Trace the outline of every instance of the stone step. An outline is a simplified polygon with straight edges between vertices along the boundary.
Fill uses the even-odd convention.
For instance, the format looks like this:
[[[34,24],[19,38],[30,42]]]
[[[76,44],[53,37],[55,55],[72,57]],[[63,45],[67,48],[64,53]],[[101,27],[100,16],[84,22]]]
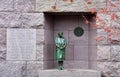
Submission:
[[[101,77],[101,72],[99,71],[94,70],[82,69],[70,69],[60,70],[54,69],[52,70],[40,70],[39,73],[39,77]]]

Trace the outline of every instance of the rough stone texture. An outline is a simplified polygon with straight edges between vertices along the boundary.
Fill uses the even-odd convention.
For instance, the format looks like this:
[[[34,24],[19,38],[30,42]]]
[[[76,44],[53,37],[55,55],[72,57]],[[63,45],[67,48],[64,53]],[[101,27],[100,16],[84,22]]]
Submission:
[[[120,22],[120,17],[119,16],[120,16],[120,13],[118,12],[99,13],[97,14],[98,18],[97,20],[96,23],[98,25],[99,28],[98,30],[100,31],[97,33],[104,32],[102,36],[104,36],[105,38],[107,38],[107,39],[111,39],[111,40],[119,40],[120,38],[118,37],[119,36],[119,33],[118,34],[114,34],[114,36],[111,34],[114,33],[114,31],[118,30],[116,28],[120,28],[119,22]],[[108,32],[109,33],[105,32],[105,30],[102,30],[103,28],[102,26],[105,26],[105,28],[109,28],[113,30],[111,32]],[[110,40],[107,40],[107,43],[105,42],[104,43],[108,44],[110,42]],[[113,19],[113,15],[116,15],[117,17],[116,17]],[[104,41],[106,40],[106,39]],[[101,21],[100,21],[101,20]],[[101,28],[100,28],[101,27]],[[112,28],[111,27],[112,27]],[[107,37],[106,37],[107,36]]]
[[[26,77],[26,63],[23,61],[0,61],[0,77]]]
[[[0,18],[1,24],[0,22],[0,27],[15,28],[43,28],[44,22],[44,17],[43,13],[22,13],[24,14],[16,12],[15,13],[11,12],[0,12]]]
[[[0,43],[3,43],[1,44],[6,43],[6,30],[7,32],[6,28],[0,28]]]
[[[110,14],[111,15],[111,18],[109,20],[111,20],[110,22],[112,22],[112,26],[113,26],[113,31],[116,26],[116,28],[120,28],[120,23],[119,23],[120,22],[120,12],[112,12]],[[113,20],[112,17],[114,15],[118,16],[114,18]],[[116,38],[118,38],[117,36]],[[112,20],[111,19],[112,19]],[[113,22],[112,21],[113,21]],[[119,39],[120,39],[120,38]]]
[[[97,65],[98,65],[97,69],[101,71],[102,71],[103,76],[106,77],[120,77],[120,72],[119,74],[120,70],[120,63],[118,62],[98,62]]]
[[[97,36],[99,40],[100,37],[104,37],[104,39],[100,41],[98,41],[96,40],[98,45],[101,45],[108,44],[107,32],[104,31],[104,29],[97,29]]]
[[[0,0],[0,11],[13,11],[13,7],[14,3],[13,5],[13,0]]]
[[[55,4],[56,0],[36,0],[36,11],[52,11],[51,5],[52,6]]]
[[[92,2],[92,4],[87,3],[90,1],[86,0],[73,0],[75,1],[71,3],[69,0],[65,2],[61,0],[58,0],[58,2],[57,0],[58,10],[63,11],[89,11],[93,8],[96,8],[98,10],[101,8],[103,8],[107,6],[105,5],[106,3],[105,4],[106,0],[101,0],[99,1],[95,0],[91,0]],[[86,9],[87,6],[88,9]],[[82,7],[77,7],[80,6]]]
[[[27,76],[30,77],[39,77],[39,71],[43,69],[43,61],[28,61],[27,64]]]
[[[55,33],[64,29],[64,33],[67,39],[71,41],[70,45],[67,45],[66,51],[67,56],[66,54],[65,68],[73,68],[82,69],[80,68],[86,69],[90,68],[92,69],[96,69],[96,57],[99,62],[98,65],[99,70],[103,71],[103,74],[107,77],[111,77],[115,76],[116,77],[120,77],[120,47],[120,42],[118,41],[117,45],[109,45],[109,40],[107,40],[108,37],[106,32],[102,29],[97,30],[97,35],[100,36],[105,36],[105,39],[97,44],[99,44],[98,48],[98,52],[96,49],[96,44],[93,37],[96,36],[95,30],[90,29],[90,32],[88,28],[88,27],[89,26],[82,22],[83,18],[80,17],[79,19],[81,19],[78,24],[78,17],[79,16],[68,16],[68,18],[64,16],[59,16],[53,17],[52,15],[44,16],[47,18],[44,18],[43,12],[47,11],[52,12],[80,12],[93,11],[95,10],[91,8],[96,8],[98,12],[97,11],[97,15],[101,20],[105,21],[105,22],[105,26],[109,28],[111,20],[111,15],[113,14],[117,14],[119,18],[115,18],[112,24],[116,28],[120,27],[119,23],[120,21],[120,12],[119,14],[120,8],[120,1],[118,0],[74,0],[71,2],[72,0],[0,0],[0,77],[38,77],[38,70],[45,69],[51,69],[56,68],[57,64],[53,59],[55,59],[54,50],[55,49],[53,45],[54,30],[55,28]],[[27,61],[27,67],[25,62],[23,61],[5,61],[7,56],[6,39],[6,28],[16,28],[14,29],[21,28],[32,28],[37,29],[36,38],[36,54],[35,59],[39,61]],[[89,36],[88,37],[82,37],[81,44],[78,44],[80,41],[77,40],[81,38],[76,38],[73,33],[74,28],[78,26],[78,25],[82,25],[82,26],[85,31],[85,36]],[[88,49],[89,51],[87,56],[88,56],[89,60],[88,62],[86,56],[85,56],[87,52],[82,51],[79,57],[79,53],[79,47],[75,48],[73,44],[84,45],[85,45],[89,44]],[[111,12],[105,13],[100,13],[99,10],[101,8],[106,7],[106,1],[107,3],[107,9]],[[117,35],[111,38],[111,40],[120,40],[120,33],[117,34]],[[101,22],[97,20],[96,24],[103,27],[104,23]],[[81,58],[86,60],[86,61],[78,61],[78,59],[82,59]],[[77,56],[73,53],[74,49],[76,51],[75,54],[78,54]],[[86,48],[82,49],[82,46],[80,49],[83,50],[87,50]],[[112,7],[110,2],[109,1],[113,2]],[[77,59],[77,61],[71,61],[75,59]],[[64,26],[64,25],[68,25],[69,26]],[[92,1],[93,3],[89,2]],[[60,22],[63,21],[62,23]],[[63,22],[68,22],[66,23]],[[74,37],[72,38],[69,37]],[[53,54],[51,55],[48,54]],[[46,57],[44,56],[47,55]]]
[[[91,8],[96,8],[97,10],[101,8],[105,8],[106,6],[106,0],[102,0],[98,1],[96,0],[92,0],[92,2],[90,5],[87,0],[75,0],[72,2],[68,0],[64,1],[62,0],[45,0],[47,1],[41,0],[37,0],[36,3],[36,11],[61,11],[59,12],[65,11],[63,12],[67,11],[70,11],[75,12],[73,11],[77,12],[90,11]],[[78,7],[79,6],[81,7]]]
[[[36,43],[39,44],[44,44],[45,38],[44,39],[45,32],[44,34],[44,29],[36,29]]]
[[[97,56],[97,60],[100,61],[102,61],[98,63],[98,67],[96,68],[100,68],[100,69],[103,73],[104,77],[120,77],[119,72],[119,65],[120,67],[119,63],[120,59],[119,60],[120,56],[119,58],[120,55],[119,48],[120,41],[119,43],[120,37],[119,39],[120,34],[118,33],[114,35],[115,36],[109,36],[113,34],[111,33],[114,33],[114,31],[117,31],[118,32],[118,29],[116,28],[120,28],[119,22],[120,20],[120,13],[118,12],[110,12],[106,13],[97,13],[97,16],[101,19],[99,20],[103,20],[105,23],[105,27],[108,28],[110,28],[110,26],[112,27],[112,31],[107,33],[108,32],[106,32],[102,29],[99,28],[98,31],[98,36],[101,35],[107,38],[107,41],[106,39],[98,43],[99,45],[99,43],[103,45],[98,47]],[[100,26],[104,25],[104,23],[103,23],[98,20],[96,22],[98,26]],[[113,9],[113,7],[108,11],[116,11],[117,8],[120,8],[118,7],[116,8],[115,6]],[[117,18],[114,18],[114,21],[112,18],[113,15],[117,15]],[[116,41],[118,42],[114,42],[114,40]],[[110,0],[110,1],[114,1],[113,0]],[[115,1],[116,1],[118,0],[114,0]]]
[[[117,18],[114,19],[112,25],[114,26],[113,30],[119,32],[116,34],[115,35],[112,39],[113,40],[118,40],[118,44],[120,44],[120,40],[119,42],[120,38],[120,33],[119,29],[116,28],[120,28],[120,22],[119,24],[120,20],[120,12],[113,12],[111,13],[117,15]]]
[[[36,60],[36,29],[7,29],[7,60]]]
[[[113,62],[118,61],[120,62],[120,46],[118,45],[115,45],[111,46],[111,59]]]
[[[101,45],[97,46],[97,50],[98,48],[97,53],[97,60],[104,61],[110,61],[110,46],[99,46]]]
[[[6,44],[0,44],[0,62],[2,60],[6,60]]]
[[[96,25],[98,25],[97,35],[99,37],[99,36],[102,36],[105,37],[104,40],[101,41],[101,42],[99,42],[100,44],[107,44],[107,32],[104,31],[103,27],[100,26],[105,26],[105,27],[109,27],[110,26],[110,18],[111,16],[109,14],[105,14],[105,13],[97,13],[97,16],[98,16],[97,20],[96,20]],[[101,19],[99,20],[99,19]],[[103,21],[105,21],[103,22]],[[105,24],[104,23],[105,22]],[[101,20],[101,21],[100,21]],[[99,28],[100,27],[100,28]]]
[[[43,56],[44,45],[37,45],[36,48],[36,60],[41,61],[43,61],[43,58],[44,54]]]
[[[21,12],[33,12],[35,9],[35,0],[14,0],[14,11]]]
[[[44,70],[46,71],[41,70],[39,73],[39,77],[89,77],[87,76],[92,77],[101,77],[101,73],[99,71],[91,70],[77,70],[73,69],[69,69],[67,70],[60,71],[58,70]]]
[[[108,4],[107,9],[110,11],[120,11],[120,1],[118,0],[107,0],[107,6]]]
[[[21,18],[21,13],[17,13],[9,12],[0,12],[0,27],[4,27],[2,28],[7,27],[13,27],[11,28],[15,27],[14,28],[18,27],[18,28],[22,26],[21,23],[22,23]]]
[[[33,28],[38,29],[39,28],[43,28],[44,22],[44,17],[43,13],[23,13],[22,16],[22,24],[24,28]]]
[[[104,20],[106,26],[104,27],[109,27],[110,25],[111,13],[110,12],[106,13],[105,13],[98,12],[97,15],[99,18],[97,18],[96,23],[98,26],[103,26],[105,24],[101,21],[99,21],[99,19],[102,20]]]

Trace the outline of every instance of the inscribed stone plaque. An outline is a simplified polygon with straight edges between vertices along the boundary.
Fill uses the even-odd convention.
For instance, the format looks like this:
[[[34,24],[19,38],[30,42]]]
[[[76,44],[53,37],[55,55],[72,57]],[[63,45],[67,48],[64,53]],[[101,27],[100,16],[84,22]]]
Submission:
[[[36,56],[36,29],[7,29],[7,60],[35,60]]]

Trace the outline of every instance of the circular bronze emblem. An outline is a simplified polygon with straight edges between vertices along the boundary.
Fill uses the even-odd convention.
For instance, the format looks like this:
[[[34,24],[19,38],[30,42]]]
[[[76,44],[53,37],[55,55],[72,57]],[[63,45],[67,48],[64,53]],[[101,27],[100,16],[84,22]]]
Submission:
[[[84,33],[84,32],[83,28],[79,27],[78,27],[74,29],[74,34],[78,37],[82,36]]]

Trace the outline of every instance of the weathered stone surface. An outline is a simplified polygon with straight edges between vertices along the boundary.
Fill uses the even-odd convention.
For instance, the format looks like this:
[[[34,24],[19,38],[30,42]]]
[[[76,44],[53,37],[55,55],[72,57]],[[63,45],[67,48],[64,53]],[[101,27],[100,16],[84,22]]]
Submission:
[[[0,61],[0,77],[26,77],[26,63],[23,61]]]
[[[118,32],[115,34],[114,35],[114,36],[110,39],[114,41],[115,40],[119,41],[115,44],[120,44],[120,31],[119,30],[120,26],[120,22],[119,24],[120,20],[120,12],[111,12],[111,21],[113,28],[112,29],[112,33]],[[113,20],[112,18],[113,15],[117,15],[116,16]],[[110,34],[109,32],[108,34]]]
[[[97,29],[97,37],[96,41],[98,45],[108,44],[107,32],[104,31],[104,29]],[[104,39],[101,39],[102,38]],[[95,40],[95,39],[94,38],[94,40]]]
[[[45,39],[44,36],[44,29],[36,29],[36,43],[39,44],[43,45],[45,40],[43,39]]]
[[[66,70],[61,71],[57,70],[46,70],[42,71],[44,70],[39,71],[39,77],[89,77],[87,76],[92,77],[101,77],[101,73],[99,71],[93,70],[87,70],[73,69],[68,69]]]
[[[36,48],[37,49],[36,53],[37,51],[36,56],[37,60],[42,61],[43,61],[43,56],[47,56],[43,54],[44,50],[44,45],[37,45]]]
[[[118,45],[112,45],[111,48],[111,60],[114,61],[120,61],[120,46]]]
[[[7,29],[7,60],[36,60],[36,29]]]
[[[28,61],[27,64],[27,76],[30,77],[39,77],[39,71],[43,69],[43,61]]]
[[[102,13],[98,12],[97,15],[98,16],[97,21],[96,21],[98,26],[103,26],[105,24],[105,27],[111,27],[109,26],[115,27],[113,26],[117,27],[120,27],[119,23],[118,22],[120,21],[120,17],[118,16],[120,16],[120,12],[112,12]],[[114,20],[112,16],[115,15],[117,17],[114,17]],[[105,23],[103,23],[104,21]],[[99,19],[100,19],[100,20],[99,21]],[[101,20],[103,21],[100,21]],[[113,21],[113,22],[112,23],[112,21]]]
[[[0,12],[0,27],[4,27],[2,28],[6,27],[10,27],[8,28],[12,27],[13,29],[13,27],[17,28],[18,26],[18,28],[23,26],[22,25],[21,22],[22,24],[21,17],[21,13],[17,13],[9,12]]]
[[[37,0],[14,0],[14,10],[18,12],[33,12],[35,9],[35,1]]]
[[[45,11],[52,11],[52,6],[55,4],[56,0],[36,0],[36,11],[42,11],[40,12]]]
[[[0,0],[0,11],[13,11],[13,7],[14,3],[13,5],[13,0]]]
[[[39,28],[43,28],[44,22],[44,14],[42,13],[23,13],[22,16],[22,24],[24,28],[34,28],[38,29]]]
[[[97,66],[98,70],[102,71],[102,75],[105,77],[120,77],[120,72],[119,74],[120,68],[120,63],[118,62],[98,62],[97,64],[98,68]]]
[[[107,0],[107,9],[110,11],[120,11],[120,1],[118,0]]]
[[[65,1],[61,0],[45,0],[47,1],[41,0],[37,0],[36,3],[36,11],[61,11],[59,12],[64,11],[68,11],[68,12],[72,11],[75,12],[73,11],[77,12],[90,11],[92,7],[93,8],[99,9],[105,7],[106,7],[106,0],[102,0],[98,1],[96,0],[92,0],[92,1],[90,4],[89,1],[85,0],[87,1],[83,0],[76,0],[72,2],[68,0]]]
[[[100,28],[101,26],[109,27],[110,26],[110,23],[111,21],[110,20],[111,19],[111,13],[109,12],[108,13],[101,13],[101,12],[99,12],[97,13],[97,16],[98,17],[96,21],[96,23]],[[99,20],[99,19],[101,19]],[[105,21],[103,22],[103,21]],[[101,21],[100,21],[101,20]],[[104,23],[105,22],[105,23]]]
[[[6,44],[0,44],[0,60],[6,60]]]
[[[98,48],[97,53],[97,60],[104,61],[109,61],[110,59],[110,46],[99,46],[101,45],[97,46],[97,50]]]
[[[96,23],[98,27],[99,28],[101,28],[98,30],[102,30],[104,31],[101,31],[105,33],[101,36],[104,36],[106,38],[102,41],[105,45],[106,44],[112,43],[113,45],[112,41],[116,40],[117,41],[118,41],[117,45],[118,43],[119,45],[119,40],[120,40],[119,36],[120,34],[119,34],[119,29],[116,28],[120,28],[120,23],[119,25],[120,19],[119,15],[120,17],[120,13],[118,12],[108,12],[106,13],[97,13],[98,18],[97,19]],[[115,31],[118,32],[118,33],[115,34]],[[107,30],[111,30],[109,31],[111,32],[107,31]],[[107,29],[106,31],[105,28]],[[106,43],[105,41],[106,39]]]
[[[43,28],[44,22],[44,17],[43,13],[23,13],[23,14],[16,12],[17,13],[7,12],[1,12],[0,14],[0,18],[1,24],[0,22],[0,27],[7,27],[12,28],[10,27],[15,28]]]
[[[0,43],[6,43],[6,30],[7,32],[6,28],[0,28]]]
[[[73,11],[74,12],[75,11],[80,12],[87,11],[91,11],[92,8],[96,8],[94,9],[99,10],[101,8],[107,7],[106,6],[106,0],[99,0],[101,1],[95,0],[91,0],[91,2],[90,4],[88,0],[75,0],[72,2],[69,0],[65,2],[62,0],[58,0],[57,3],[57,10],[60,11]],[[79,8],[79,6],[80,6],[80,7]]]

